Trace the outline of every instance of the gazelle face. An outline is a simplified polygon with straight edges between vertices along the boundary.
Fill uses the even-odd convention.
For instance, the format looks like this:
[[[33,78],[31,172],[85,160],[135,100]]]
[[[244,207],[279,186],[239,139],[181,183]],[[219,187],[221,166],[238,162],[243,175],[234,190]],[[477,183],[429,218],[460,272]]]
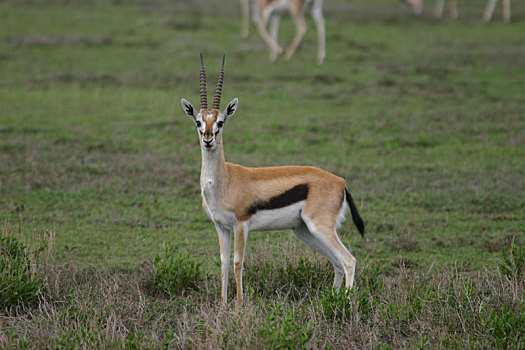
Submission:
[[[222,129],[228,118],[234,114],[238,105],[238,98],[233,99],[222,113],[216,109],[209,110],[207,109],[201,109],[198,114],[192,105],[184,99],[181,100],[182,106],[185,112],[194,122],[198,131],[201,148],[204,150],[215,150],[222,141]]]

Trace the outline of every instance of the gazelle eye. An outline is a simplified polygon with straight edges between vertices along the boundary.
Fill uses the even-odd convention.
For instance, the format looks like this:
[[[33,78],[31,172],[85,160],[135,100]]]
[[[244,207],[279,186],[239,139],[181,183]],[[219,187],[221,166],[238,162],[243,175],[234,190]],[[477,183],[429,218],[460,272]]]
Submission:
[[[219,128],[223,128],[221,127],[225,124],[224,123],[223,121],[219,121],[217,124],[218,129]]]
[[[196,124],[199,129],[201,126],[201,122],[200,121],[196,121]]]

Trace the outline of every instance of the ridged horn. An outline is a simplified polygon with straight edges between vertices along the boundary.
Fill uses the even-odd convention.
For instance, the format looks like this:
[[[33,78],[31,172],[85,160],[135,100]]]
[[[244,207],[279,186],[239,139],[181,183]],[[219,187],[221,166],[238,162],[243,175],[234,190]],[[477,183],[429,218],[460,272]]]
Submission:
[[[215,93],[213,105],[213,109],[217,109],[218,110],[220,106],[220,102],[221,98],[222,90],[224,75],[224,66],[225,56],[223,55],[222,63],[218,78],[217,85]]]
[[[204,67],[203,62],[203,57],[201,52],[200,57],[201,62],[200,79],[200,91],[201,105],[201,109],[207,109],[207,105],[206,84],[206,76]]]

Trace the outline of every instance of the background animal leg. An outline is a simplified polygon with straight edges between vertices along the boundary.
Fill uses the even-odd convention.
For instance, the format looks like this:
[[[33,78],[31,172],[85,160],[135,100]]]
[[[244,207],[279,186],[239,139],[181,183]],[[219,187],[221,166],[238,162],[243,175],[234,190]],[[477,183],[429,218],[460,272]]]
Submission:
[[[457,3],[456,0],[450,0],[449,7],[450,5],[450,15],[451,19],[456,19],[458,15],[457,7]]]
[[[490,21],[494,10],[495,5],[497,0],[489,0],[489,1],[485,10],[483,18],[486,21]]]
[[[318,41],[318,52],[317,63],[322,64],[324,60],[325,56],[325,23],[324,18],[322,12],[322,1],[315,1],[312,10],[312,16],[315,22],[317,27]]]
[[[267,22],[271,13],[269,10],[263,12],[262,16],[254,16],[254,20],[257,26],[260,35],[267,44],[271,51],[270,60],[273,62],[277,58],[278,54],[282,53],[282,50],[269,34],[266,31]]]
[[[286,60],[289,60],[294,53],[297,47],[301,41],[306,31],[306,25],[304,19],[305,18],[301,15],[295,19],[296,25],[296,34],[293,41],[287,49],[285,55]]]
[[[241,0],[241,6],[243,18],[242,23],[241,36],[242,38],[246,38],[248,36],[249,32],[249,0]]]
[[[510,22],[511,12],[511,1],[509,0],[503,0],[503,19],[506,23]]]
[[[279,27],[280,15],[278,14],[274,14],[271,16],[270,33],[271,36],[275,42],[276,43],[278,43],[278,31]]]
[[[434,13],[436,18],[441,18],[443,13],[444,5],[444,0],[437,0],[436,2],[435,13]]]

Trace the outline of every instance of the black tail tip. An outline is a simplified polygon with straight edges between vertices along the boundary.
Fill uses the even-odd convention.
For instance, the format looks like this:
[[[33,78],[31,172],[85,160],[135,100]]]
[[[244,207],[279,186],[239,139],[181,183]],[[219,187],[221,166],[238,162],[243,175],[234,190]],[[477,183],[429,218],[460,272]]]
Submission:
[[[365,228],[364,223],[360,217],[360,219],[357,223],[356,221],[355,223],[362,237],[364,237],[365,233]]]

